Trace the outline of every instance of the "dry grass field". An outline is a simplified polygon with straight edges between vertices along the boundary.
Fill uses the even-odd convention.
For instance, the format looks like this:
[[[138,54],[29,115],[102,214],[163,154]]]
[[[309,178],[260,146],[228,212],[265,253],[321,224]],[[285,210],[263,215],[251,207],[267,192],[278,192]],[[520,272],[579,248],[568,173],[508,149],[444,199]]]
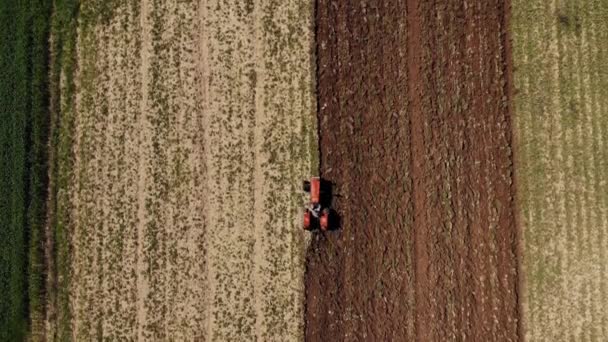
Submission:
[[[512,20],[515,74],[515,115],[518,163],[519,197],[523,235],[523,309],[525,337],[531,341],[604,341],[608,339],[608,178],[608,95],[608,75],[605,68],[608,63],[608,3],[602,0],[580,1],[528,1],[514,0]]]
[[[67,168],[60,168],[69,181],[58,194],[60,204],[69,207],[70,257],[66,271],[58,270],[60,282],[68,283],[68,312],[50,318],[48,336],[67,336],[77,341],[98,339],[111,340],[301,340],[303,336],[303,311],[304,233],[300,231],[301,180],[316,172],[318,165],[312,59],[312,4],[304,0],[241,2],[209,0],[189,1],[136,0],[121,2],[83,2],[80,6],[76,43],[76,67],[71,79],[61,81],[62,91],[72,82],[75,88],[73,107],[63,105],[61,110],[74,116],[72,133],[73,173]]]

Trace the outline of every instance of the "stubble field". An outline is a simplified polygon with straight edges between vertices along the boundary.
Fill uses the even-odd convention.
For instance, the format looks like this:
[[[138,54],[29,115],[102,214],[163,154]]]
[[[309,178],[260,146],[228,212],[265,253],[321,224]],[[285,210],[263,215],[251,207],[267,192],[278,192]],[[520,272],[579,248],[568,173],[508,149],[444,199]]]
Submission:
[[[608,28],[608,4],[604,1],[513,1],[513,32],[516,97],[515,95],[517,154],[519,187],[518,198],[521,209],[523,237],[522,285],[525,290],[522,297],[526,339],[537,341],[602,341],[608,339],[608,289],[607,285],[608,243],[608,151],[606,144],[608,134],[607,97],[608,77],[605,66],[608,62],[606,43]]]
[[[261,2],[192,1],[83,2],[79,8],[74,73],[63,73],[59,95],[63,117],[73,116],[73,125],[66,119],[61,127],[72,140],[72,168],[59,170],[67,180],[57,193],[65,214],[69,243],[56,279],[69,288],[54,304],[59,314],[49,314],[48,336],[78,340],[104,339],[153,340],[302,340],[303,312],[304,235],[300,232],[300,181],[315,170],[316,136],[311,59],[311,6],[307,1]],[[70,93],[65,87],[74,84],[73,100],[66,100]]]

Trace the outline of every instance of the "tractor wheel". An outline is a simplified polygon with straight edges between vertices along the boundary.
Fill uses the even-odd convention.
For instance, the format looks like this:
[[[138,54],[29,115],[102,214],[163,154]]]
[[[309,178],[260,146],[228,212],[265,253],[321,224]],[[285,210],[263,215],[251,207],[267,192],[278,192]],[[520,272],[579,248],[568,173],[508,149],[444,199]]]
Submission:
[[[319,219],[319,224],[322,231],[327,231],[329,228],[330,219],[329,221],[330,212],[328,209],[324,209]]]
[[[311,224],[311,216],[309,211],[307,209],[304,213],[303,222],[303,226],[304,230],[310,230]]]
[[[306,192],[310,192],[311,186],[310,181],[304,181],[303,184],[303,190]]]

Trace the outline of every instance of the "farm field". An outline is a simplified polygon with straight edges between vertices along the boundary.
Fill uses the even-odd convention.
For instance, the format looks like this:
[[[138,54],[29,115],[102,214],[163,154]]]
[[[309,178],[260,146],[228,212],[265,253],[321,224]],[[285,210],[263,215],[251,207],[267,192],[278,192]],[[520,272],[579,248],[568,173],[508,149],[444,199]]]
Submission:
[[[0,341],[176,340],[193,341],[608,341],[608,116],[606,105],[608,94],[608,2],[600,0],[447,0],[443,1],[227,0],[18,0],[0,2],[0,334]],[[303,181],[317,175],[332,183],[332,205],[338,224],[332,232],[303,232]]]
[[[61,55],[55,100],[61,120],[56,124],[54,182],[56,264],[53,273],[56,292],[48,316],[47,339],[54,340],[255,340],[303,340],[304,292],[303,288],[305,235],[300,231],[301,180],[318,170],[312,59],[312,7],[308,1],[258,2],[192,1],[175,2],[140,0],[124,2],[86,2],[79,5],[76,18],[56,17],[58,23],[77,19],[74,30],[58,31]]]
[[[509,68],[506,6],[503,1],[466,2],[446,1],[438,3],[414,1],[356,2],[318,1],[317,21],[319,83],[321,176],[335,183],[335,208],[342,216],[342,230],[314,237],[308,252],[306,286],[306,339],[310,341],[418,340],[423,341],[472,340],[477,341],[517,340],[520,335],[518,297],[517,250],[509,96]]]
[[[522,266],[524,291],[522,297],[525,337],[529,341],[603,341],[608,339],[608,253],[608,151],[606,144],[608,137],[608,122],[607,103],[608,75],[605,68],[608,63],[608,4],[604,1],[524,1],[514,0],[512,26],[514,65],[516,69],[514,83],[517,93],[514,99],[519,189],[518,195],[524,241]]]

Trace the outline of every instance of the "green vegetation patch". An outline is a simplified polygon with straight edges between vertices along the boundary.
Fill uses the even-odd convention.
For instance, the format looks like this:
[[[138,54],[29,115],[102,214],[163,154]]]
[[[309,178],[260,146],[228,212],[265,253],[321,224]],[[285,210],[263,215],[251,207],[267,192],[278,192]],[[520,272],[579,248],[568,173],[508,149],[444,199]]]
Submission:
[[[52,266],[55,271],[54,277],[49,284],[48,304],[56,314],[52,318],[50,334],[47,338],[51,340],[71,340],[71,314],[69,306],[69,284],[71,276],[70,256],[71,252],[70,243],[70,202],[68,189],[70,182],[74,161],[73,149],[74,131],[74,104],[76,88],[74,78],[77,63],[76,48],[78,17],[80,5],[78,0],[55,0],[51,33],[52,38],[50,79],[52,124],[51,129],[51,163],[50,212],[53,247],[53,255]]]
[[[51,0],[0,1],[0,123],[0,210],[0,307],[0,341],[21,341],[29,334],[29,314],[40,316],[43,311],[44,281],[43,236],[46,213],[47,171],[47,145],[49,125],[48,98],[48,41]]]
[[[608,62],[608,3],[602,0],[549,2],[540,0],[528,1],[518,0],[513,2],[512,32],[516,95],[514,99],[518,192],[523,230],[523,316],[525,337],[529,340],[573,341],[578,340],[602,341],[607,339],[608,313],[605,309],[608,296],[607,278],[608,264],[606,221],[608,210],[608,154],[606,146],[608,131],[607,95],[608,81],[606,69]]]

